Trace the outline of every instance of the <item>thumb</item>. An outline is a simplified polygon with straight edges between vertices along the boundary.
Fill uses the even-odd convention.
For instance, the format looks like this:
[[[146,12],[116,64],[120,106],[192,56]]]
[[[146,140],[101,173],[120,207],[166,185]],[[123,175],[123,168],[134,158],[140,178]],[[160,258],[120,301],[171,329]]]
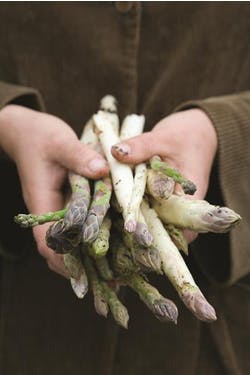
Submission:
[[[57,150],[53,150],[52,158],[61,165],[62,165],[72,172],[82,175],[89,178],[99,178],[107,174],[109,169],[106,160],[97,152],[87,145],[78,140],[72,140],[68,141],[68,139],[64,139],[58,143]]]
[[[148,160],[155,155],[160,155],[163,147],[161,139],[157,133],[150,132],[146,132],[141,135],[134,137],[113,146],[111,150],[113,156],[120,161],[125,163],[132,164],[137,164]],[[166,146],[164,152],[166,154]]]

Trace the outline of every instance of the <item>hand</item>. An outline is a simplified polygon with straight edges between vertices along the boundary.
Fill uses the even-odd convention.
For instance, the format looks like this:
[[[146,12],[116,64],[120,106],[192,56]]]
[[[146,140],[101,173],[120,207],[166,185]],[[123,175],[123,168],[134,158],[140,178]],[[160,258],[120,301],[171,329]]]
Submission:
[[[193,181],[197,185],[197,190],[194,196],[197,199],[203,199],[207,191],[212,164],[217,150],[217,136],[213,124],[207,115],[201,109],[192,109],[176,113],[169,116],[160,121],[151,131],[130,139],[117,145],[113,146],[112,151],[113,156],[123,163],[136,164],[149,160],[153,155],[158,155],[172,166],[176,168],[187,178]],[[190,243],[196,237],[191,231],[186,231],[186,237]]]
[[[97,153],[87,146],[81,143],[74,132],[68,125],[58,118],[54,116],[42,113],[23,107],[15,105],[9,105],[0,111],[0,142],[3,149],[14,161],[17,167],[21,182],[24,200],[30,212],[38,214],[63,208],[64,204],[64,198],[60,190],[69,170],[89,178],[97,178],[105,175],[108,171],[108,166],[104,159]],[[48,228],[49,224],[44,224],[33,229],[34,236],[40,253],[46,260],[50,269],[68,278],[69,276],[63,264],[62,256],[54,253],[45,243],[45,235]]]

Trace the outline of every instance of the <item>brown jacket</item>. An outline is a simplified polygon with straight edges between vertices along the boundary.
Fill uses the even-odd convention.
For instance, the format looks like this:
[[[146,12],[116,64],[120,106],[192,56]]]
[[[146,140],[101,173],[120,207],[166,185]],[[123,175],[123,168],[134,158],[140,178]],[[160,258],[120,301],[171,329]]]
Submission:
[[[100,98],[109,92],[118,98],[121,117],[130,112],[145,113],[147,130],[173,111],[196,106],[201,107],[211,118],[218,134],[219,149],[212,173],[208,199],[213,203],[229,205],[243,216],[243,223],[228,236],[203,235],[195,242],[190,260],[200,282],[218,311],[219,321],[208,327],[196,321],[180,305],[180,322],[177,328],[163,326],[153,320],[130,292],[125,296],[132,318],[128,333],[122,332],[111,323],[105,324],[93,315],[91,304],[83,308],[74,300],[63,282],[47,272],[40,258],[33,254],[25,262],[15,266],[3,262],[2,270],[4,329],[2,333],[2,365],[4,374],[63,374],[67,372],[91,374],[198,374],[247,373],[250,369],[246,351],[249,337],[245,331],[249,309],[249,297],[246,291],[249,286],[247,276],[250,270],[249,242],[250,202],[248,188],[250,181],[250,53],[249,46],[250,24],[250,5],[246,3],[126,3],[102,2],[95,5],[87,2],[59,3],[43,3],[0,4],[0,106],[12,102],[49,112],[62,118],[80,134],[82,125],[96,109]],[[10,231],[15,231],[22,236],[12,225],[4,223],[6,228],[3,242],[8,243]],[[9,178],[0,195],[13,191]],[[231,288],[216,286],[214,280],[221,285],[232,284],[246,277]],[[13,343],[15,330],[20,329],[21,339]],[[34,285],[28,284],[32,274],[36,280]],[[46,296],[41,304],[39,292]],[[45,326],[42,333],[38,317]],[[166,284],[156,280],[164,289]],[[168,294],[174,294],[168,285]],[[5,198],[1,206],[7,207]],[[33,337],[37,330],[37,340]],[[224,345],[219,345],[222,338]]]

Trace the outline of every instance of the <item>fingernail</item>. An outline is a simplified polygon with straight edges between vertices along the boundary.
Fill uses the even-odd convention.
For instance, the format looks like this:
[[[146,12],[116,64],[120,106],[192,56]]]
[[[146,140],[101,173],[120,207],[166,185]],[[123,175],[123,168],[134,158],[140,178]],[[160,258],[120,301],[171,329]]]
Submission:
[[[107,164],[105,160],[101,159],[94,159],[89,162],[88,167],[92,172],[100,172],[98,171],[102,170],[107,167]]]
[[[130,146],[126,143],[119,143],[111,147],[116,151],[114,152],[117,152],[123,155],[127,155],[130,154],[131,150]]]

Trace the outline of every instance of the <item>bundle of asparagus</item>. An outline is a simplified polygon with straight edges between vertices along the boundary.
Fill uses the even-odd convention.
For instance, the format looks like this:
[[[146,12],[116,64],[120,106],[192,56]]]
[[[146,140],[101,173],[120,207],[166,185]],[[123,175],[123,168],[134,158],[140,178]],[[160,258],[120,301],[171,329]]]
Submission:
[[[83,298],[88,290],[88,283],[93,293],[95,311],[106,318],[109,310],[118,324],[127,328],[129,317],[127,309],[118,298],[119,286],[127,286],[136,292],[142,301],[160,321],[177,323],[178,311],[174,302],[162,296],[157,289],[150,284],[146,276],[149,272],[164,273],[171,283],[188,309],[200,320],[210,322],[216,320],[216,313],[204,296],[194,280],[179,250],[188,254],[188,246],[182,230],[186,228],[198,232],[226,232],[235,226],[242,218],[230,208],[214,206],[203,200],[191,200],[184,194],[193,194],[196,188],[193,182],[188,180],[178,171],[168,165],[157,156],[153,157],[148,163],[142,163],[134,167],[120,163],[111,155],[111,148],[122,140],[141,134],[143,130],[145,118],[134,114],[126,117],[121,126],[120,133],[116,101],[112,96],[106,96],[101,101],[100,109],[84,127],[81,141],[89,145],[104,155],[110,165],[110,175],[97,181],[89,181],[84,177],[69,172],[71,196],[66,208],[56,212],[51,212],[40,215],[20,214],[15,217],[15,221],[25,228],[53,221],[46,235],[47,244],[58,253],[63,254],[64,263],[71,276],[71,285],[78,298]],[[183,195],[174,193],[176,184],[180,184],[183,190]]]

